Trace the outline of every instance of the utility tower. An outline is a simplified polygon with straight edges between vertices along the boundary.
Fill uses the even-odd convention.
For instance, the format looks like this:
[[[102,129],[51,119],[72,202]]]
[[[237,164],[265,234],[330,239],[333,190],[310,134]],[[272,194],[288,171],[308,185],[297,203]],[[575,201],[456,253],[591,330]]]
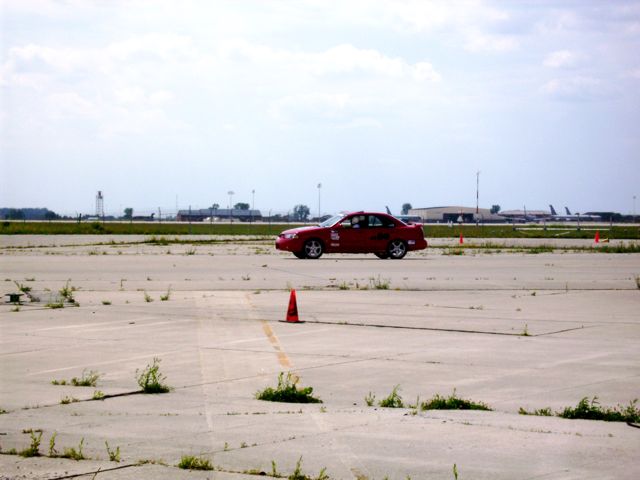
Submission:
[[[98,191],[96,197],[96,215],[99,219],[104,217],[104,200],[103,195],[101,191]]]

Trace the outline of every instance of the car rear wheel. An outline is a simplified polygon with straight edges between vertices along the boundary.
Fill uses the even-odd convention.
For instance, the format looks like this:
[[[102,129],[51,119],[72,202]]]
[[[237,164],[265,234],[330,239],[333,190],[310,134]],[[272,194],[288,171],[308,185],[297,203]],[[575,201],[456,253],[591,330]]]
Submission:
[[[378,258],[383,259],[387,259],[389,258],[389,254],[386,252],[376,252],[374,253]]]
[[[320,258],[323,252],[323,246],[319,239],[310,239],[305,242],[303,252],[306,258],[313,259]]]
[[[396,240],[391,241],[388,247],[388,254],[391,259],[402,259],[406,255],[407,251],[407,246],[403,240],[396,239]]]

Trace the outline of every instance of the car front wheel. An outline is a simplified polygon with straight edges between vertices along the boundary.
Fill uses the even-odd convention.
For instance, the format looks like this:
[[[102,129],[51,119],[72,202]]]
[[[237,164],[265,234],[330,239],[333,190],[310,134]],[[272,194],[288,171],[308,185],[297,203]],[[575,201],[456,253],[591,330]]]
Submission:
[[[407,251],[407,247],[404,241],[397,239],[390,242],[388,249],[388,254],[391,259],[402,259],[406,255]]]
[[[320,258],[323,252],[323,245],[319,240],[315,239],[310,239],[305,242],[303,251],[305,255],[305,257],[311,259],[315,259]]]

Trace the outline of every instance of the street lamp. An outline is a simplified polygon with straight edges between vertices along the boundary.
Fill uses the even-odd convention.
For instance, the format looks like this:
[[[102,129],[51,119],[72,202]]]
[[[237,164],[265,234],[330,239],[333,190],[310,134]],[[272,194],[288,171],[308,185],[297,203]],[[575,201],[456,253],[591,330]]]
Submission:
[[[229,196],[229,209],[230,223],[232,223],[232,213],[233,209],[232,205],[232,198],[235,192],[231,190],[227,192]]]
[[[318,221],[320,224],[321,220],[321,192],[322,184],[320,183],[317,184],[318,192]]]
[[[633,221],[635,224],[636,210],[636,195],[633,195]]]
[[[255,189],[252,189],[252,202],[250,219],[250,223],[252,223],[253,219],[253,214],[255,203]]]

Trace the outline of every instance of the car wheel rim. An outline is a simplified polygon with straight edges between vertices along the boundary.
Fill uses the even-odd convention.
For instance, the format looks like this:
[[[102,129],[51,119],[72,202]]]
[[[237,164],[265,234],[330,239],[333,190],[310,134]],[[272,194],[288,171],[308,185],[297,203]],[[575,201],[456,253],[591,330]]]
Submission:
[[[403,242],[401,241],[394,241],[391,245],[389,252],[392,257],[397,257],[402,256],[405,252],[406,248]]]
[[[321,254],[322,250],[322,248],[319,242],[315,241],[311,241],[306,244],[305,249],[306,255],[311,258],[313,258],[317,257]]]

